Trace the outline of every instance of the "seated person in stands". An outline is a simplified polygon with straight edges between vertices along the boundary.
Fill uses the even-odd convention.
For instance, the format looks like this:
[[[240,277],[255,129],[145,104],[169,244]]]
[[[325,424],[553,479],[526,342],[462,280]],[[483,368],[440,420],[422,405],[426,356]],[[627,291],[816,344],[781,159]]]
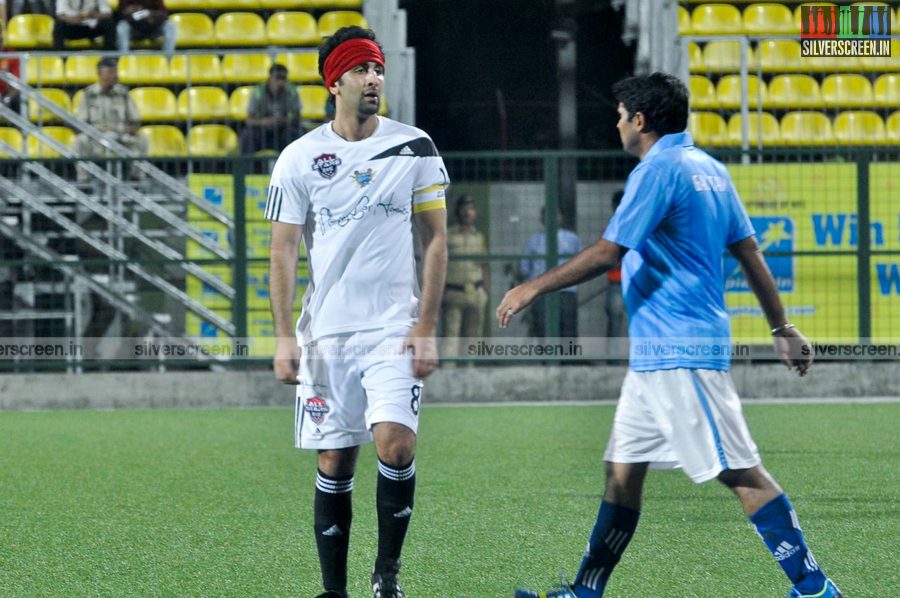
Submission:
[[[54,49],[61,52],[64,48],[64,41],[68,39],[92,39],[99,36],[103,36],[103,50],[115,50],[115,26],[112,11],[107,0],[56,0],[56,19],[53,31]]]
[[[54,16],[53,0],[9,0],[10,17],[22,14],[45,14],[50,16]]]
[[[125,86],[118,84],[116,58],[105,57],[98,62],[98,82],[85,88],[82,100],[77,110],[77,117],[97,128],[111,139],[142,155],[146,155],[148,143],[146,138],[137,134],[140,123],[138,112]],[[75,153],[80,156],[100,155],[106,152],[101,146],[83,134],[77,134],[74,144]],[[79,170],[79,180],[85,180],[87,175]]]
[[[123,53],[128,51],[131,39],[157,39],[162,37],[162,48],[164,53],[171,57],[175,50],[176,36],[176,25],[168,19],[168,12],[162,0],[121,0],[118,10],[118,22],[116,26],[117,50]]]
[[[19,92],[8,85],[4,80],[0,79],[0,102],[18,113],[19,110]],[[20,63],[18,58],[0,58],[0,71],[8,72],[17,77],[20,75]],[[0,52],[9,51],[4,48],[3,32],[3,27],[0,25]]]
[[[257,85],[249,101],[247,123],[240,136],[240,150],[242,154],[251,154],[261,150],[274,150],[279,152],[290,143],[301,136],[304,132],[300,124],[301,106],[299,94],[295,86],[287,82],[288,72],[287,68],[280,64],[274,64],[269,71],[268,82]]]

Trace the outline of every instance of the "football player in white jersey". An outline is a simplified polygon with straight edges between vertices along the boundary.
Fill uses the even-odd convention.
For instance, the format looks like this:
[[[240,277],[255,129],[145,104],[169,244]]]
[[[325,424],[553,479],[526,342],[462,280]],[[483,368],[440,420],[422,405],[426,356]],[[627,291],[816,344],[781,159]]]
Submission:
[[[384,598],[404,597],[398,581],[401,549],[412,513],[415,484],[415,445],[423,379],[437,367],[435,329],[444,286],[447,257],[445,191],[449,182],[444,164],[426,132],[377,115],[386,71],[384,53],[371,30],[347,26],[324,41],[319,53],[319,70],[335,102],[335,118],[289,145],[277,159],[268,193],[266,217],[273,222],[270,257],[270,298],[278,341],[274,362],[275,376],[284,383],[297,385],[295,446],[318,450],[314,527],[326,598],[346,596],[348,545],[352,515],[351,492],[359,445],[374,440],[378,459],[377,497],[378,551],[371,579],[374,596]],[[294,328],[292,308],[295,296],[298,249],[302,237],[309,259],[309,285],[302,300],[302,314]],[[422,288],[417,281],[412,225],[416,226],[422,245]]]

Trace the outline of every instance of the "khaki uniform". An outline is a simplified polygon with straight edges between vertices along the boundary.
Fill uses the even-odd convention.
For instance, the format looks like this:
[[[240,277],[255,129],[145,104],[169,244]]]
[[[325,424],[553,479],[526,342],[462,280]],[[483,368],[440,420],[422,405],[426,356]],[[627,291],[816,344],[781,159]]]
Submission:
[[[125,85],[116,84],[107,92],[102,91],[99,84],[94,84],[84,89],[84,95],[77,111],[78,118],[103,131],[117,142],[142,155],[146,155],[148,147],[147,139],[140,135],[129,133],[130,129],[140,122],[140,117]],[[105,155],[103,148],[82,134],[78,134],[74,142],[74,151],[80,156]]]
[[[477,337],[482,335],[485,308],[487,301],[487,293],[484,287],[482,262],[477,260],[449,260],[447,268],[446,286],[442,309],[444,341],[441,354],[449,356],[458,355],[458,337]],[[466,232],[457,224],[449,228],[447,235],[448,255],[455,256],[486,254],[486,245],[484,235],[476,230]]]

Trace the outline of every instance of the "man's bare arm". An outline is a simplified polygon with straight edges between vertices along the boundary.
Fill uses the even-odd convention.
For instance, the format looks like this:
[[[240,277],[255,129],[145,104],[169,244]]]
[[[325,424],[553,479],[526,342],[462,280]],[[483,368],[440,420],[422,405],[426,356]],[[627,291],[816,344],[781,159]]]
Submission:
[[[272,222],[270,250],[269,293],[277,343],[273,366],[277,379],[287,384],[297,384],[297,374],[299,367],[300,350],[295,338],[293,306],[296,289],[296,275],[300,241],[302,237],[303,227],[300,225]]]
[[[414,353],[413,372],[416,377],[426,377],[437,367],[437,352],[434,337],[444,290],[447,264],[446,209],[437,209],[418,213],[414,217],[414,221],[423,246],[422,289],[419,320],[407,337],[407,346],[412,348]]]

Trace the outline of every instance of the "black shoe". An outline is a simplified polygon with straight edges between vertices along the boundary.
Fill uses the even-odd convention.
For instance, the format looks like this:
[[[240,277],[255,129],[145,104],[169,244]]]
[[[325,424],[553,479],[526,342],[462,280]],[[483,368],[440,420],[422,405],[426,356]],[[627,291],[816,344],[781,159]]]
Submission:
[[[315,597],[318,598],[348,598],[346,591],[340,592],[332,590],[329,590]]]
[[[371,578],[373,594],[373,598],[405,598],[405,594],[400,587],[398,576],[401,565],[399,560],[390,562],[382,571],[374,571]]]

